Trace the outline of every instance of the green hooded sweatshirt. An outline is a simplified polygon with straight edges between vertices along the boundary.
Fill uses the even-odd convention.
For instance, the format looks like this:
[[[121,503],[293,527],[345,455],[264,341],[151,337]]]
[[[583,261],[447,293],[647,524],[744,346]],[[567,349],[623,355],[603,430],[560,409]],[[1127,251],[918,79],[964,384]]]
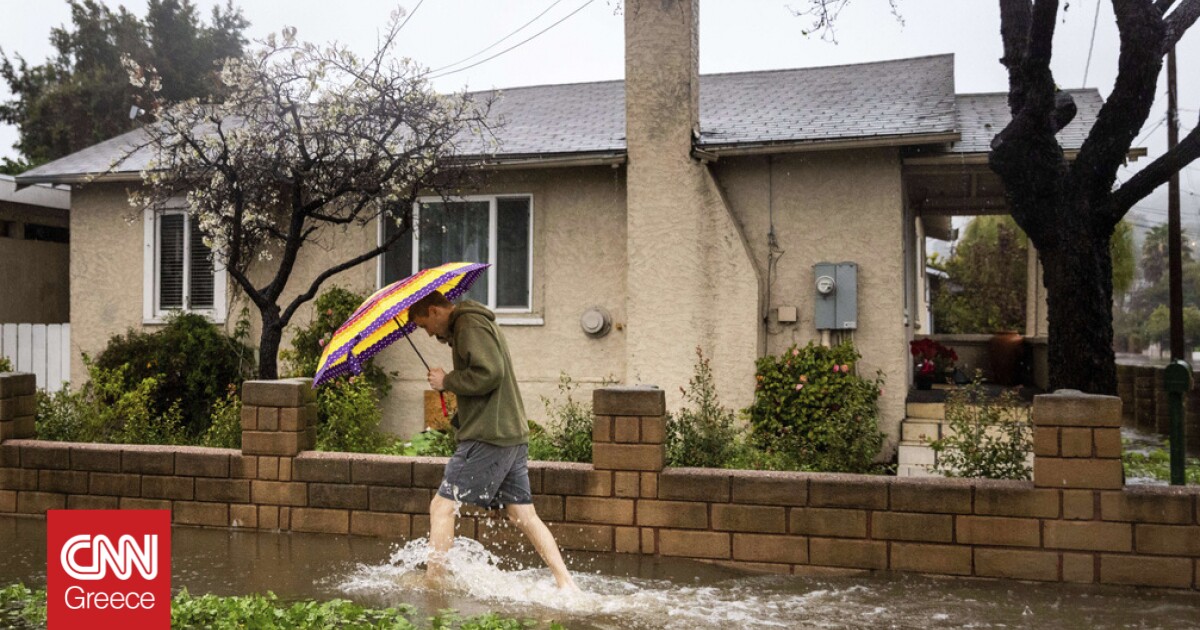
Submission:
[[[450,316],[450,337],[453,349],[453,371],[445,375],[444,388],[456,395],[459,408],[452,423],[457,428],[457,440],[476,440],[500,446],[509,446],[528,443],[528,426],[522,400],[506,342],[495,321],[495,315],[483,305],[473,301],[465,300],[456,305]]]

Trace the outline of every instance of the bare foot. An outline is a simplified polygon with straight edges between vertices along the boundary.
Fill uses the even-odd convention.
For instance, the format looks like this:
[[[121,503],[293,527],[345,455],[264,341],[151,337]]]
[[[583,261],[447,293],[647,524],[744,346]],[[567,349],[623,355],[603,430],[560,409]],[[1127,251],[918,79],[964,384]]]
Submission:
[[[581,590],[569,575],[564,582],[563,580],[557,580],[557,587],[560,591],[568,593],[581,593]]]

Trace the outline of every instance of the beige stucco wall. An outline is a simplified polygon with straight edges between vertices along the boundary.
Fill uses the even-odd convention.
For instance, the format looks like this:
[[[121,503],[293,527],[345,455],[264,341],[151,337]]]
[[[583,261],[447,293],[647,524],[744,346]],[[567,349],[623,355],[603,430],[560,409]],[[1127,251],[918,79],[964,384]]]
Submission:
[[[628,351],[627,366],[628,382],[657,385],[666,391],[668,409],[680,406],[681,390],[692,376],[698,347],[712,360],[713,376],[722,402],[738,408],[749,404],[753,391],[754,360],[760,352],[758,275],[738,224],[706,166],[692,157],[693,135],[698,126],[699,94],[697,28],[699,6],[697,0],[647,1],[630,0],[625,7],[626,63],[626,131],[628,151],[627,267]]]
[[[812,152],[802,154],[721,159],[714,171],[745,231],[754,260],[766,276],[770,219],[773,214],[775,231],[782,252],[773,273],[769,309],[784,306],[797,306],[799,321],[795,324],[779,324],[772,319],[767,336],[767,351],[776,355],[794,344],[803,345],[821,338],[814,326],[814,279],[812,267],[815,263],[851,261],[858,264],[858,329],[850,336],[863,356],[858,368],[860,374],[871,375],[882,369],[887,380],[880,400],[881,428],[889,437],[890,449],[898,440],[907,386],[907,344],[910,334],[904,319],[903,231],[905,227],[901,193],[900,161],[896,149]]]
[[[77,385],[86,379],[87,372],[79,354],[84,353],[94,356],[104,347],[110,337],[141,326],[143,307],[142,279],[143,275],[143,227],[141,213],[129,207],[125,185],[96,183],[72,190],[70,279],[72,336],[71,381]]]
[[[510,319],[541,320],[541,325],[509,325],[504,327],[522,386],[527,412],[538,421],[545,417],[541,396],[556,397],[560,373],[565,372],[581,385],[579,399],[590,400],[590,390],[606,380],[624,381],[625,186],[623,170],[605,167],[498,172],[478,194],[531,194],[533,202],[533,313],[505,316]],[[77,353],[97,354],[111,337],[132,328],[155,329],[154,325],[143,325],[143,228],[141,214],[129,207],[123,186],[95,184],[76,190],[71,224],[75,251],[71,262],[73,343],[76,356],[72,364],[72,380],[79,382],[87,376]],[[381,352],[379,363],[385,370],[397,372],[394,389],[384,404],[384,429],[407,436],[423,428],[424,368],[406,343]],[[306,246],[280,302],[285,304],[306,289],[311,279],[329,266],[373,246],[378,227],[328,231],[315,246]],[[377,289],[378,265],[372,261],[338,275],[324,286],[335,284],[365,294]],[[586,336],[579,326],[579,316],[590,306],[602,306],[611,313],[615,326],[607,336],[597,339]],[[449,349],[418,333],[413,338],[431,365],[450,366]],[[227,326],[231,331],[246,300],[231,298]],[[291,325],[304,326],[312,320],[311,302],[299,310]],[[255,308],[251,307],[252,338],[256,344],[260,329]],[[267,267],[259,267],[250,274],[258,282],[266,282]],[[282,348],[289,348],[287,333]]]
[[[0,236],[0,266],[4,279],[0,286],[0,323],[32,323],[39,324],[62,323],[69,321],[69,244]],[[24,233],[24,223],[34,223],[59,227],[68,227],[67,210],[33,206],[0,200],[0,221],[11,222],[14,233]]]

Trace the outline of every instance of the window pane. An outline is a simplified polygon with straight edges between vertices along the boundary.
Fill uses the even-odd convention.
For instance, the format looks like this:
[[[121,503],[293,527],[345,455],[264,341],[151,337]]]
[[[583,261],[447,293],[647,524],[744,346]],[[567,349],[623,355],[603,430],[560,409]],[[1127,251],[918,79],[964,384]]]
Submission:
[[[384,254],[383,283],[387,285],[412,275],[412,239],[411,230],[405,235],[400,237]],[[385,241],[393,236],[399,229],[392,218],[381,218],[384,223],[384,237]]]
[[[421,203],[419,241],[419,265],[423,269],[451,262],[488,262],[489,255],[488,246],[489,203],[484,201],[439,203]],[[464,297],[487,304],[487,287],[491,274],[486,272],[483,277],[479,278]]]
[[[496,307],[501,308],[529,308],[529,253],[530,249],[529,238],[530,215],[528,198],[502,198],[497,201],[498,214],[497,245],[497,261],[496,268],[497,276]]]
[[[183,303],[184,243],[183,239],[184,215],[178,214],[166,214],[159,217],[160,240],[159,251],[159,310],[175,309],[182,309]]]
[[[210,258],[210,250],[203,242],[203,235],[194,220],[189,220],[190,243],[188,276],[189,280],[189,309],[214,309],[214,275],[212,262]]]

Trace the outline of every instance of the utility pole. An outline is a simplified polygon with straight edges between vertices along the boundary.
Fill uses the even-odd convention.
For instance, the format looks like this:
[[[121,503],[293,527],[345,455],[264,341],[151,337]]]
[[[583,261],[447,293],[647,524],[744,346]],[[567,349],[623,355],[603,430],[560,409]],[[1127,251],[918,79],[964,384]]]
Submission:
[[[1170,421],[1170,464],[1172,485],[1183,485],[1185,481],[1185,447],[1183,397],[1192,387],[1192,369],[1185,357],[1183,322],[1181,229],[1179,172],[1174,172],[1169,181],[1168,227],[1169,231],[1169,296],[1171,363],[1164,372],[1164,384],[1168,394]],[[1174,150],[1178,143],[1178,119],[1176,73],[1176,55],[1174,47],[1168,52],[1168,106],[1167,119],[1168,151]]]

